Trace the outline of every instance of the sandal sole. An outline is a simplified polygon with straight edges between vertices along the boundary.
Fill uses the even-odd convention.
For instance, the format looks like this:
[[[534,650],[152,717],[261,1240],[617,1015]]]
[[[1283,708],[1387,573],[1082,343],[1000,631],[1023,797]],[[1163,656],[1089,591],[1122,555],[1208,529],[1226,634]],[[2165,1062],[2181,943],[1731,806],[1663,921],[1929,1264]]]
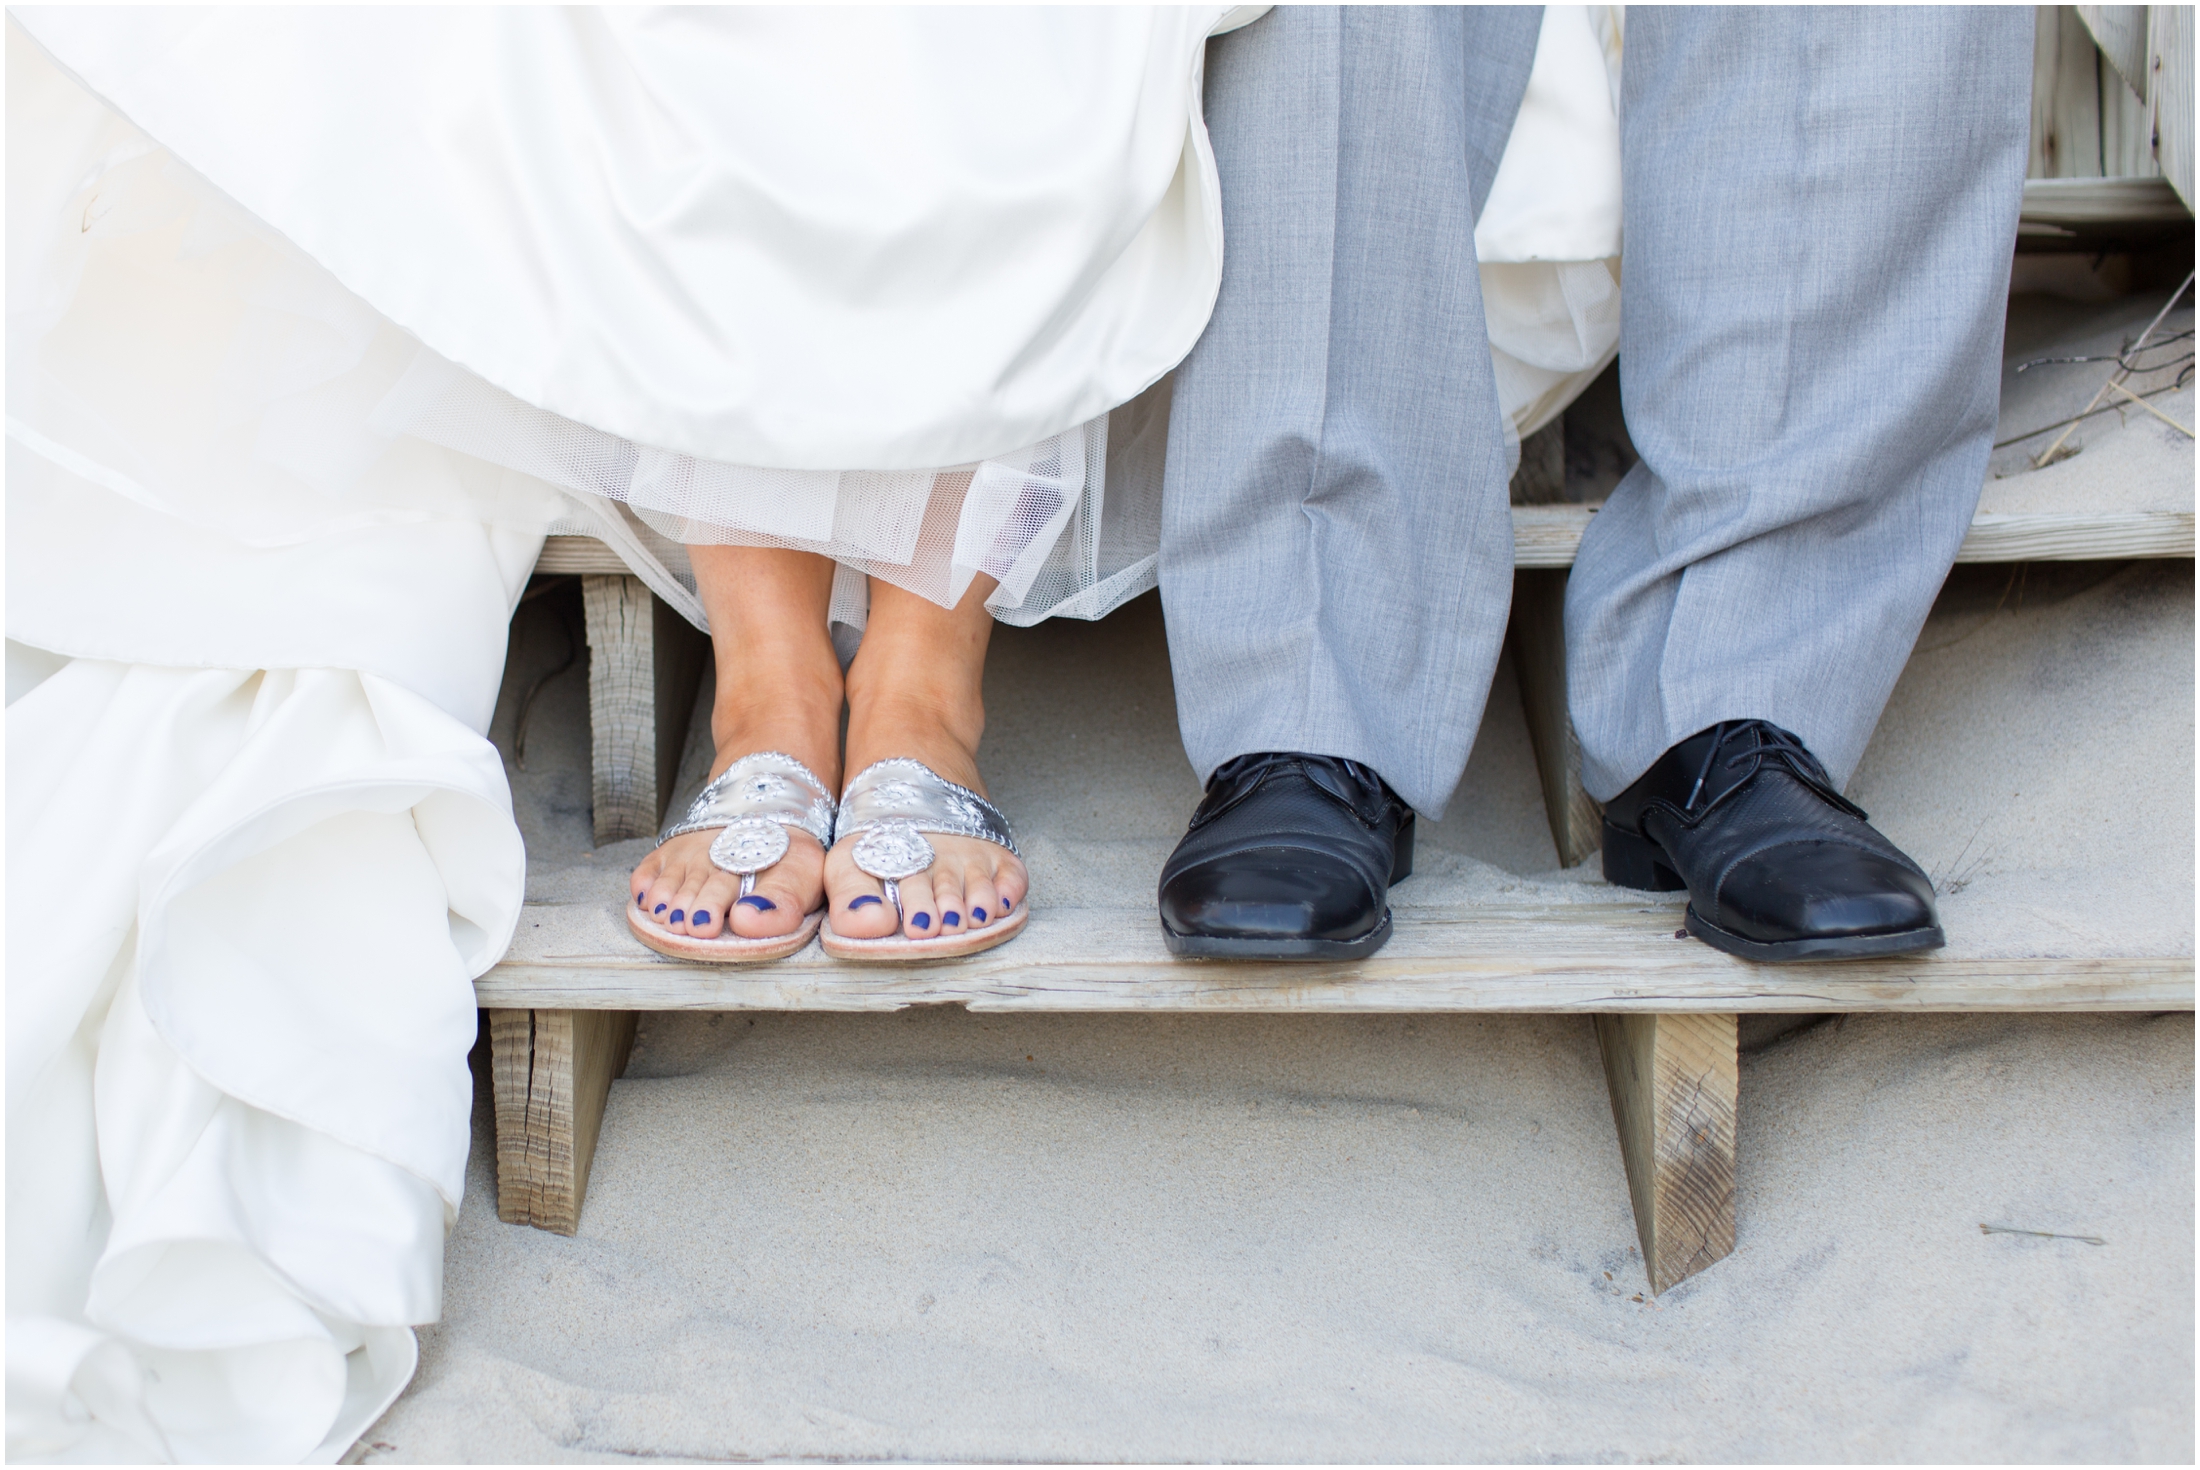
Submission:
[[[868,963],[901,963],[962,958],[994,948],[1014,937],[1024,926],[1030,911],[1028,907],[1015,910],[1009,917],[966,934],[914,940],[900,934],[871,939],[839,937],[827,923],[820,931],[820,943],[825,953],[833,958]]]
[[[804,948],[819,932],[826,911],[822,908],[808,914],[796,930],[787,935],[765,938],[702,939],[672,933],[628,909],[627,917],[630,928],[646,947],[669,958],[710,964],[733,965],[762,963],[785,958]]]

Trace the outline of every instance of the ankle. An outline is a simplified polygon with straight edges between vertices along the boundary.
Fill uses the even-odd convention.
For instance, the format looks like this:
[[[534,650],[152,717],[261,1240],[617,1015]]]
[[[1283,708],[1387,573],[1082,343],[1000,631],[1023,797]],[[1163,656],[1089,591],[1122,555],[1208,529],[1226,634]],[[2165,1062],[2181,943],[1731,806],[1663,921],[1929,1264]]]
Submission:
[[[712,775],[719,774],[741,756],[764,750],[779,750],[808,766],[829,789],[837,790],[840,771],[838,744],[842,698],[836,664],[830,680],[803,678],[781,668],[766,682],[729,675],[722,663],[710,722],[714,751]]]
[[[887,757],[906,756],[918,759],[948,779],[978,789],[975,758],[985,724],[982,706],[975,698],[961,703],[937,690],[918,688],[875,689],[851,680],[848,752],[852,770]]]

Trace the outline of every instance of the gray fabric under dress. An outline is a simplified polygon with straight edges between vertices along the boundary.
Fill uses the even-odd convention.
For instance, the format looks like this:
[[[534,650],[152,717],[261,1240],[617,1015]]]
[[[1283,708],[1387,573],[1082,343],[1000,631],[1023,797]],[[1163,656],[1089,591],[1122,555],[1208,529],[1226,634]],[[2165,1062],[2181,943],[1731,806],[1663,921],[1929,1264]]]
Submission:
[[[1611,797],[1672,744],[1721,718],[1765,717],[1798,733],[1842,783],[1854,768],[1975,509],[1994,423],[2004,302],[2029,129],[2030,12],[2007,8],[1629,8],[1621,111],[1625,199],[1621,392],[1639,463],[1592,522],[1568,590],[1569,689],[1590,793]],[[1227,251],[1221,293],[1208,331],[1178,371],[1171,419],[1160,572],[1185,745],[1199,774],[1250,750],[1306,750],[1366,761],[1421,812],[1440,816],[1464,767],[1502,642],[1512,580],[1506,453],[1488,356],[1471,230],[1527,81],[1539,11],[1287,7],[1210,45],[1206,113],[1222,176]]]

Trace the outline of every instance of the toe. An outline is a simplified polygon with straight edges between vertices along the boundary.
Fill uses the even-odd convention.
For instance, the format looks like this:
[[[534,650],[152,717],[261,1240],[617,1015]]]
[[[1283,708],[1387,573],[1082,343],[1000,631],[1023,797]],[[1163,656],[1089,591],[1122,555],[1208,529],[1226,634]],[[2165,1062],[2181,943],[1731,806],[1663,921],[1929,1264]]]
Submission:
[[[651,901],[648,893],[656,882],[663,866],[660,848],[651,852],[632,872],[628,886],[636,907],[647,914]]]
[[[690,933],[688,922],[691,912],[699,906],[710,913],[712,922],[722,921],[723,902],[698,902],[706,883],[721,871],[707,861],[709,832],[678,836],[657,849],[636,871],[635,909],[663,927],[679,933]],[[648,881],[644,885],[640,876],[648,869]]]
[[[999,911],[990,915],[995,922],[1013,912],[1024,903],[1028,892],[1028,877],[1020,861],[1012,855],[1003,851],[996,865],[992,881],[999,900]]]
[[[752,893],[732,899],[731,926],[740,936],[757,938],[777,937],[793,932],[816,905],[823,886],[823,854],[813,839],[799,835],[785,858],[759,875]]]
[[[738,877],[713,868],[689,900],[684,933],[696,938],[716,938],[724,931],[729,916],[728,907],[738,894]]]
[[[855,866],[846,848],[837,848],[826,861],[826,887],[831,909],[831,922],[835,933],[848,938],[880,938],[892,935],[896,929],[895,910],[885,901],[883,885]]]
[[[669,927],[671,910],[676,906],[685,878],[685,870],[680,865],[662,865],[637,902],[637,908],[658,925]]]
[[[935,893],[933,872],[929,870],[899,882],[902,916],[901,930],[905,937],[920,939],[937,937],[941,932],[941,915]]]
[[[982,867],[967,871],[964,880],[964,923],[966,928],[982,928],[996,920],[1000,913],[1000,899],[991,873]]]
[[[711,870],[690,868],[683,871],[679,885],[669,900],[667,910],[658,918],[666,927],[677,933],[688,934],[690,915],[698,911],[709,911],[711,906],[702,902],[702,895]]]
[[[930,870],[933,892],[933,901],[938,921],[938,933],[944,937],[964,933],[970,925],[965,905],[963,873],[959,864],[951,861],[940,861]]]
[[[760,875],[755,889],[749,894],[732,899],[729,920],[733,931],[744,937],[775,937],[789,933],[800,924],[804,916],[801,896],[785,880],[774,880],[769,874]]]

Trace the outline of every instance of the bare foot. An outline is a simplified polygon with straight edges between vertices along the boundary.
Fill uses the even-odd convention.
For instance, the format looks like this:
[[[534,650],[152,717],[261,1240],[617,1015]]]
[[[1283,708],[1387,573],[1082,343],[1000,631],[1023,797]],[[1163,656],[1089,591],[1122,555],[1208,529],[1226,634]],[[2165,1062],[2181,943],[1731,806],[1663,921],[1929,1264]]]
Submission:
[[[839,790],[838,730],[843,694],[841,672],[826,626],[833,563],[810,553],[760,548],[693,546],[688,549],[713,632],[716,690],[711,719],[714,778],[746,754],[779,750],[808,766],[830,793]],[[758,874],[753,892],[742,898],[739,876],[720,869],[708,857],[716,829],[685,834],[660,845],[633,870],[629,887],[639,912],[671,933],[698,938],[767,938],[791,934],[822,901],[826,854],[813,836],[790,826],[788,852],[779,862]]]
[[[884,582],[872,581],[870,616],[861,648],[848,673],[847,772],[858,773],[880,759],[912,757],[948,780],[987,794],[974,757],[983,731],[982,674],[993,619],[983,605],[995,583],[979,576],[953,612]],[[998,924],[1026,901],[1028,873],[1016,855],[987,840],[927,834],[936,859],[925,872],[899,882],[901,922],[879,882],[854,865],[851,843],[841,843],[825,859],[825,880],[833,932],[849,939],[882,938],[900,932],[913,940],[966,934]]]

